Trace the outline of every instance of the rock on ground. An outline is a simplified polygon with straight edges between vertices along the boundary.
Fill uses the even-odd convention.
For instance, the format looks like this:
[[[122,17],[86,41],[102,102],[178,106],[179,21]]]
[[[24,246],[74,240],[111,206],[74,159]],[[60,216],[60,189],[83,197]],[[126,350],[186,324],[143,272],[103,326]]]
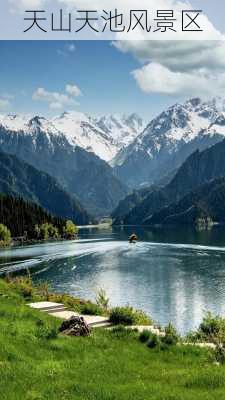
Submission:
[[[72,317],[62,323],[59,329],[59,330],[63,335],[74,336],[89,336],[91,332],[91,331],[88,325],[85,321],[83,317],[76,316],[72,316]]]

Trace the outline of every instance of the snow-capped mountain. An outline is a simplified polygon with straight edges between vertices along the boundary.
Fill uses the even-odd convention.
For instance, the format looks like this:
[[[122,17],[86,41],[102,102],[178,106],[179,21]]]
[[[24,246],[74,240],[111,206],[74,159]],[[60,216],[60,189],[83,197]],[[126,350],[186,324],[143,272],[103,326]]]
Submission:
[[[84,207],[93,215],[106,215],[112,211],[120,200],[127,194],[127,188],[114,175],[112,168],[103,160],[91,151],[88,151],[80,146],[80,142],[74,140],[67,134],[58,129],[54,121],[37,116],[33,118],[17,115],[10,115],[6,116],[0,115],[0,149],[1,151],[15,155],[22,160],[33,166],[38,170],[46,172],[57,180],[66,191],[73,196],[76,196]],[[89,139],[95,138],[94,127]],[[81,136],[85,136],[86,128],[82,132]]]
[[[116,144],[117,150],[129,145],[145,127],[143,119],[139,116],[134,113],[128,116],[126,115],[118,116],[120,115],[110,115],[104,116],[96,120],[96,125],[110,137],[111,137]]]
[[[225,137],[225,102],[220,99],[215,99],[205,102],[197,98],[188,101],[183,104],[176,104],[151,121],[140,135],[129,145],[118,153],[112,162],[120,178],[131,186],[137,186],[143,184],[147,184],[156,181],[180,166],[183,161],[197,148],[201,150],[216,143]]]
[[[111,115],[98,118],[94,118],[82,113],[76,112],[68,112],[51,120],[54,126],[67,137],[68,141],[72,144],[78,145],[88,151],[93,152],[101,158],[108,162],[115,157],[116,154],[123,148],[131,143],[138,135],[144,127],[144,122],[138,115],[134,114],[127,116]]]
[[[33,134],[37,127],[47,134],[55,135],[59,136],[63,134],[72,146],[79,146],[87,151],[92,152],[104,160],[108,162],[115,157],[120,150],[131,143],[144,128],[144,122],[138,115],[134,114],[127,116],[112,115],[95,118],[80,112],[72,111],[70,112],[65,112],[61,115],[48,120],[43,117],[37,116],[33,118],[23,115],[0,115],[0,123],[3,127],[12,132],[16,132],[21,131],[27,134]]]

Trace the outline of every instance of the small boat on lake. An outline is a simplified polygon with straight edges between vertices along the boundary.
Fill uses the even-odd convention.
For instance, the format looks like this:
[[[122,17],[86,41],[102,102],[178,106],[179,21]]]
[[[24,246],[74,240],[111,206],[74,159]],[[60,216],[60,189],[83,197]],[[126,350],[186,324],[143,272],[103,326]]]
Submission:
[[[137,235],[134,233],[129,237],[129,243],[136,243],[138,239]]]

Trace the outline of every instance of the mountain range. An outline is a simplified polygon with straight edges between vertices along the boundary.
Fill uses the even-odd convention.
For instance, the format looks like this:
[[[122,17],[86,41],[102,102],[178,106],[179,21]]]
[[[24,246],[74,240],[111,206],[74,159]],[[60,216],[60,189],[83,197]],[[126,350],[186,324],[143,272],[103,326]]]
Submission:
[[[223,177],[207,182],[185,196],[179,201],[161,209],[160,211],[153,214],[145,223],[152,225],[175,225],[182,224],[189,225],[194,225],[198,219],[209,219],[212,221],[225,224],[225,178]]]
[[[78,200],[68,194],[54,178],[43,172],[38,170],[14,156],[0,152],[0,193],[8,194],[17,198],[22,198],[40,206],[53,215],[72,220],[78,224],[83,225],[88,224],[91,220],[91,218],[81,205]]]
[[[218,99],[204,101],[195,97],[182,104],[174,104],[147,124],[136,113],[128,116],[111,115],[96,117],[73,111],[49,119],[39,116],[31,117],[19,114],[0,115],[0,150],[4,152],[0,155],[4,162],[4,153],[13,155],[28,166],[24,170],[28,172],[21,186],[16,169],[16,163],[14,163],[13,170],[7,173],[5,163],[3,170],[5,175],[0,190],[11,190],[41,204],[40,193],[36,194],[33,187],[41,182],[31,171],[31,167],[41,174],[48,174],[48,179],[53,178],[56,186],[68,196],[65,207],[58,201],[58,206],[71,213],[75,202],[82,215],[86,215],[85,220],[92,216],[105,216],[113,213],[113,218],[118,221],[120,217],[126,221],[143,221],[171,201],[179,201],[183,196],[196,187],[197,175],[191,169],[189,177],[186,171],[177,185],[176,181],[185,169],[185,161],[191,154],[192,160],[196,151],[202,151],[222,141],[225,136],[225,101]],[[213,176],[205,169],[205,176],[200,176],[198,184],[219,176],[216,171]],[[46,192],[50,192],[53,183],[46,183]],[[18,170],[23,170],[18,161]],[[73,203],[72,207],[67,206],[69,201]],[[149,196],[151,200],[151,205],[149,210]],[[219,164],[217,169],[222,170]],[[220,150],[218,146],[218,158]],[[30,190],[31,181],[33,185]]]
[[[99,157],[109,163],[116,155],[119,151],[130,144],[144,128],[145,124],[142,118],[138,115],[134,113],[130,115],[107,115],[99,117],[93,117],[87,114],[75,111],[70,111],[50,119],[47,119],[41,116],[32,117],[18,114],[0,115],[0,125],[9,132],[20,132],[28,135],[32,135],[35,125],[38,124],[42,132],[47,135],[62,136],[62,134],[71,146],[78,146],[89,152],[95,153]]]
[[[225,162],[225,139],[223,141],[201,152],[198,150],[191,154],[178,170],[176,174],[169,184],[163,187],[157,188],[151,187],[145,190],[145,194],[143,197],[143,190],[135,194],[134,200],[132,209],[130,206],[130,195],[122,201],[113,213],[114,224],[147,224],[145,225],[168,223],[174,221],[188,221],[188,215],[191,221],[196,214],[196,206],[199,211],[203,211],[211,217],[217,222],[225,221],[225,204],[223,196],[224,190]],[[128,212],[122,214],[123,210],[126,210],[126,204]]]
[[[33,166],[37,169],[45,172],[57,179],[61,186],[72,196],[76,196],[89,213],[96,215],[100,215],[109,214],[118,203],[127,193],[127,187],[115,177],[112,169],[107,163],[92,152],[87,151],[69,140],[67,136],[55,127],[52,122],[40,117],[35,117],[28,121],[24,117],[10,115],[0,119],[0,149],[5,152],[13,154],[22,160]]]
[[[120,150],[112,162],[118,177],[129,186],[134,188],[143,185],[148,185],[152,183],[156,183],[170,173],[174,173],[190,154],[197,149],[202,150],[217,143],[225,138],[225,102],[220,99],[215,99],[205,102],[198,98],[194,98],[182,104],[176,104],[169,108],[151,121],[138,137],[126,147]]]

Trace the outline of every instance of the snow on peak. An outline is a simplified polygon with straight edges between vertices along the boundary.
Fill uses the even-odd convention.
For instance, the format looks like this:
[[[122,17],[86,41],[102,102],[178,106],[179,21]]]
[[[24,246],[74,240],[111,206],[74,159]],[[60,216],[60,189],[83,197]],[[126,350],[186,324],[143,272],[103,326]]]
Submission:
[[[27,115],[22,115],[18,114],[0,115],[0,125],[10,133],[21,133],[34,135],[41,132],[47,135],[50,140],[51,135],[63,135],[71,146],[80,146],[86,150],[94,153],[106,161],[110,161],[118,152],[122,148],[134,140],[134,139],[140,132],[143,127],[143,122],[139,116],[135,114],[128,116],[118,116],[112,115],[99,118],[93,117],[81,112],[73,111],[69,111],[62,114],[51,119],[47,119],[37,115],[32,117]]]
[[[145,124],[143,120],[136,114],[134,113],[130,115],[107,115],[100,118],[96,120],[97,126],[113,139],[117,143],[117,147],[120,149],[130,144],[144,128]]]
[[[0,115],[0,126],[3,126],[4,128],[13,132],[22,131],[26,130],[26,125],[29,118],[28,116],[21,114],[10,114],[6,115]]]
[[[152,120],[138,137],[134,141],[130,146],[119,152],[112,162],[113,165],[119,165],[124,164],[125,160],[134,156],[139,152],[143,156],[143,152],[151,158],[154,158],[161,151],[171,154],[184,144],[188,143],[203,135],[213,135],[217,134],[225,136],[225,103],[224,99],[214,98],[208,101],[204,101],[199,98],[194,98],[187,101],[183,104],[176,104],[170,107]]]

